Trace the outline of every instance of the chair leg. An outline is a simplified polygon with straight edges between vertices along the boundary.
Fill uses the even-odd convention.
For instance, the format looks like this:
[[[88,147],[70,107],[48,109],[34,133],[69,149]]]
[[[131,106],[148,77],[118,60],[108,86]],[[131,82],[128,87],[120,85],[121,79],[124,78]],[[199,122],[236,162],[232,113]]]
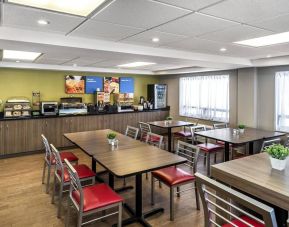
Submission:
[[[200,206],[199,195],[197,187],[196,182],[194,183],[195,187],[195,191],[196,203],[197,210],[200,210]]]
[[[118,216],[118,227],[121,227],[122,225],[122,203],[120,203],[119,205],[119,209],[118,213],[119,211]]]
[[[57,217],[60,218],[61,214],[62,203],[63,189],[63,184],[61,181],[60,186],[59,193],[59,197],[58,208]]]
[[[217,161],[217,152],[215,152],[214,157],[214,163],[218,162]]]
[[[123,186],[126,186],[126,178],[123,178]]]
[[[155,181],[153,175],[151,175],[151,205],[154,205],[154,193]]]
[[[42,184],[44,184],[45,176],[46,170],[46,166],[47,164],[45,160],[44,161],[43,171],[42,180]]]
[[[208,153],[207,156],[206,161],[207,159],[207,176],[210,177],[210,153]]]
[[[177,187],[177,197],[180,197],[180,187]]]
[[[51,167],[49,164],[48,166],[47,170],[48,168],[47,175],[48,173],[47,178],[46,193],[49,194],[50,179],[51,171]]]
[[[148,173],[146,173],[146,179],[148,179]]]
[[[174,221],[174,188],[172,187],[170,187],[170,221]]]
[[[160,180],[159,183],[159,188],[162,188],[162,184]]]
[[[54,204],[54,201],[56,189],[56,177],[54,174],[53,188],[52,194],[52,198],[51,203]]]
[[[82,212],[80,211],[78,216],[78,220],[77,227],[81,227],[82,221]]]
[[[72,199],[68,198],[67,211],[65,223],[65,227],[69,227],[69,222],[70,214],[71,204],[71,200]]]
[[[203,163],[205,167],[206,164],[207,154],[204,154],[204,158],[203,162],[205,163]]]

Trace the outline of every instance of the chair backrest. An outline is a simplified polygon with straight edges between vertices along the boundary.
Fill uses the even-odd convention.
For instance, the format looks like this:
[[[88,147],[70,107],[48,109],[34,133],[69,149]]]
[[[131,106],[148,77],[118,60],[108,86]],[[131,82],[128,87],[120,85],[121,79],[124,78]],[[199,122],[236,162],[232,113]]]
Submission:
[[[84,201],[83,192],[80,181],[79,177],[76,171],[69,161],[66,158],[64,161],[67,167],[68,172],[70,177],[70,185],[69,194],[70,198],[76,206],[78,206],[79,211],[83,211],[83,205]],[[79,201],[75,201],[74,196],[72,196],[72,193],[78,193],[79,195]]]
[[[161,148],[163,140],[163,136],[153,133],[149,132],[148,131],[146,139],[146,143],[157,147],[160,148]]]
[[[266,227],[277,227],[276,219],[274,209],[262,203],[239,192],[218,182],[207,177],[199,173],[195,173],[196,178],[197,188],[199,192],[202,202],[205,216],[205,227],[214,226],[222,226],[222,224],[228,224],[231,226],[241,226],[232,223],[232,220],[237,220],[243,224],[242,226],[246,226],[253,227],[259,224],[258,223],[262,224]],[[248,218],[257,224],[248,224]],[[254,216],[258,213],[258,217]]]
[[[131,126],[127,126],[126,130],[125,135],[134,139],[137,139],[138,134],[139,130],[140,129]]]
[[[192,168],[193,168],[193,173],[195,173],[197,169],[197,166],[199,154],[200,148],[194,145],[178,140],[176,154],[187,159],[187,163],[184,164]]]
[[[206,127],[204,126],[198,125],[200,126],[194,126],[190,127],[192,139],[192,144],[195,144],[196,140],[196,137],[195,132],[206,131]]]
[[[50,165],[51,163],[51,159],[52,155],[48,140],[47,139],[42,133],[41,136],[44,146],[45,150],[45,157],[46,163],[47,161]]]
[[[51,150],[53,155],[55,159],[55,171],[60,178],[62,179],[60,179],[63,183],[64,179],[64,166],[61,159],[59,152],[52,143],[51,145],[50,143]],[[57,172],[58,170],[59,172]],[[60,175],[59,174],[60,172]]]
[[[151,132],[151,128],[149,124],[143,122],[139,122],[140,134],[140,140],[142,141],[146,141],[147,133],[150,132]]]
[[[274,139],[264,140],[262,144],[262,146],[260,150],[260,152],[263,152],[265,148],[266,148],[274,144],[280,144],[281,142],[281,138],[276,138]]]
[[[215,123],[214,125],[213,123],[213,128],[216,129],[228,128],[228,123]]]

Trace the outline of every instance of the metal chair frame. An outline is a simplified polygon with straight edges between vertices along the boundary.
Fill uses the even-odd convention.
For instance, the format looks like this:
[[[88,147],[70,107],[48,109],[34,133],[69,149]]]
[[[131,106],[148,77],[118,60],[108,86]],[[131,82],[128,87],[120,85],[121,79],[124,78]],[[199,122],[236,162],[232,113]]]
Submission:
[[[274,144],[281,144],[281,138],[276,138],[274,139],[264,140],[261,147],[260,152],[260,153],[264,151],[264,149]]]
[[[55,157],[56,164],[54,174],[53,190],[52,194],[52,198],[51,203],[54,204],[55,195],[56,191],[56,185],[58,182],[59,186],[59,191],[58,206],[57,217],[60,218],[61,214],[62,202],[63,194],[64,192],[68,192],[68,190],[64,190],[64,187],[66,187],[70,185],[70,182],[64,182],[64,164],[61,160],[61,158],[59,154],[59,151],[53,146],[55,145],[50,144],[51,148],[52,148],[52,152]],[[92,183],[90,184],[95,184],[95,176],[92,177],[82,178],[81,177],[80,182],[89,181],[91,180]],[[60,176],[57,172],[59,169],[61,173],[61,175]]]
[[[227,123],[217,123],[213,124],[213,126],[214,129],[219,129],[228,128],[229,124]]]
[[[53,154],[52,154],[50,146],[48,141],[46,137],[42,134],[41,133],[41,137],[44,145],[45,151],[44,164],[43,169],[42,180],[42,184],[44,184],[45,175],[46,173],[46,167],[47,169],[47,175],[46,190],[47,195],[49,192],[50,179],[51,173],[51,168],[55,166],[55,164],[51,162],[52,160]],[[76,160],[75,164],[79,163]]]
[[[139,128],[133,127],[128,125],[125,132],[125,135],[134,139],[137,139],[139,131]]]
[[[254,220],[263,224],[267,227],[277,227],[276,217],[275,216],[274,209],[262,203],[239,192],[218,182],[207,177],[199,173],[196,173],[196,182],[199,193],[202,201],[204,212],[205,223],[205,227],[213,226],[217,226],[221,227],[222,225],[227,223],[233,226],[237,226],[236,224],[232,223],[232,219],[238,220],[247,226],[253,227],[253,225],[240,218],[240,214],[248,217]],[[250,213],[244,209],[248,209],[262,216],[263,221]],[[217,223],[220,221],[225,223]],[[215,216],[215,220],[213,219]]]
[[[141,141],[145,142],[147,135],[148,132],[151,132],[151,128],[149,124],[144,122],[139,122],[140,134],[140,141]]]
[[[161,149],[163,143],[163,139],[164,137],[160,135],[150,132],[148,132],[146,136],[146,140],[145,142],[150,145],[155,146]],[[154,138],[158,138],[158,141],[155,141],[151,139]]]
[[[69,227],[69,221],[71,205],[75,207],[78,213],[78,220],[77,227],[81,227],[83,225],[99,220],[103,219],[103,218],[118,214],[118,222],[117,226],[120,227],[122,226],[122,202],[120,202],[100,208],[85,212],[83,210],[84,203],[83,192],[80,179],[76,171],[71,164],[66,158],[65,160],[66,166],[67,166],[70,177],[70,185],[69,192],[68,207],[66,219],[65,224],[66,227]],[[93,219],[83,223],[82,222],[83,217],[102,211],[104,214],[107,209],[113,208],[118,206],[118,210],[119,211],[108,214],[106,214],[98,218]],[[80,196],[80,203],[78,204],[74,199],[72,195],[73,190],[74,191],[78,191]]]
[[[200,208],[200,204],[199,201],[198,192],[195,181],[195,179],[193,180],[178,184],[177,184],[173,186],[167,184],[163,181],[151,175],[151,204],[154,205],[154,197],[155,179],[156,179],[168,186],[170,189],[170,220],[173,221],[174,219],[174,199],[175,189],[177,189],[176,193],[179,198],[181,193],[182,192],[186,191],[194,188],[195,192],[197,210],[201,209]],[[181,156],[187,158],[187,163],[184,164],[188,166],[193,170],[193,174],[195,174],[197,169],[197,165],[199,154],[200,148],[196,146],[179,140],[177,144],[177,147],[176,154]],[[180,191],[180,187],[184,185],[191,184],[189,183],[194,183],[194,187],[191,188],[186,190],[182,191]],[[174,167],[177,168],[177,166]]]

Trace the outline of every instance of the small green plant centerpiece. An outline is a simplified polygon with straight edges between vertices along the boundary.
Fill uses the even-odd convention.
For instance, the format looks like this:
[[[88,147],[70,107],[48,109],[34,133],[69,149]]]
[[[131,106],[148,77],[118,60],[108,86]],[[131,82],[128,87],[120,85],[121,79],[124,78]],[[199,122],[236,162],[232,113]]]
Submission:
[[[108,143],[110,144],[114,143],[115,139],[116,141],[116,135],[117,137],[116,133],[112,132],[111,132],[107,134]]]
[[[286,147],[280,144],[274,144],[270,146],[265,148],[265,152],[267,152],[270,156],[271,165],[273,169],[282,170],[284,170],[286,166],[287,160],[289,153],[289,149]]]
[[[245,125],[243,124],[239,124],[238,127],[240,133],[244,133],[245,129]]]
[[[172,123],[173,118],[170,116],[169,115],[166,119],[167,123],[170,124]]]

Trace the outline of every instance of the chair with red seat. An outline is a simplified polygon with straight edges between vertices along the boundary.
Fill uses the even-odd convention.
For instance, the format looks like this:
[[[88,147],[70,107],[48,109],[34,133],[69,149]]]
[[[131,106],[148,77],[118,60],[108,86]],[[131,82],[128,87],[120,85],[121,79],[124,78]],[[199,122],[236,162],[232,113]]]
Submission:
[[[197,161],[198,161],[199,149],[198,147],[187,143],[182,141],[178,141],[176,154],[181,156],[187,159],[187,163],[186,163],[192,172],[192,173],[187,172],[180,168],[181,167],[174,166],[161,169],[152,172],[151,183],[151,200],[152,206],[154,203],[154,196],[155,178],[161,182],[162,182],[170,188],[170,220],[173,221],[174,219],[174,195],[176,187],[177,189],[177,195],[180,196],[180,187],[187,184],[195,183],[195,176]],[[199,199],[198,194],[196,186],[195,189],[196,205],[199,211]]]
[[[150,132],[148,132],[146,136],[146,138],[145,142],[148,144],[155,146],[159,148],[161,148],[163,143],[163,136]]]
[[[60,154],[56,148],[51,143],[50,147],[51,145],[52,152],[55,158],[56,163],[54,177],[53,188],[52,199],[51,203],[54,204],[54,200],[56,189],[57,182],[59,185],[59,191],[58,206],[57,217],[59,218],[61,214],[63,192],[68,191],[63,189],[70,185],[70,178],[67,167],[64,164],[61,159]],[[76,171],[78,175],[81,182],[86,181],[91,181],[91,184],[95,184],[95,175],[96,175],[87,165],[81,164],[79,165],[75,165],[74,168]]]
[[[151,129],[150,125],[147,123],[143,122],[139,122],[140,134],[140,141],[141,141],[145,142],[147,137],[147,133],[152,132]]]
[[[256,200],[220,183],[205,176],[199,173],[196,173],[196,182],[203,206],[204,212],[205,223],[205,227],[213,226],[232,227],[277,227],[276,217],[275,216],[274,209]]]
[[[139,131],[139,129],[128,125],[125,132],[125,135],[134,139],[137,139]]]
[[[94,221],[100,220],[106,217],[118,214],[118,227],[121,227],[122,223],[122,208],[123,198],[113,191],[110,187],[103,183],[99,184],[90,185],[82,188],[79,176],[76,170],[69,162],[70,161],[65,160],[67,167],[70,179],[70,185],[69,194],[68,207],[66,219],[65,226],[69,227],[69,220],[71,205],[77,209],[78,215],[78,220],[77,227],[90,223]],[[83,217],[89,215],[100,212],[114,207],[118,207],[118,211],[113,213],[107,214],[101,217],[90,220],[83,223]]]
[[[195,132],[200,131],[205,131],[207,127],[203,126],[193,126],[192,128],[191,126],[192,140],[192,144],[196,144],[204,154],[203,153],[204,159],[204,164],[208,165],[207,166],[207,175],[210,176],[210,166],[211,154],[214,154],[215,157],[214,158],[215,164],[216,162],[217,156],[217,152],[223,152],[223,157],[224,155],[224,147],[220,145],[211,143],[209,143],[208,144],[207,139],[205,143],[197,144],[195,142]]]
[[[55,160],[55,158],[52,153],[50,148],[49,143],[46,137],[43,134],[41,135],[45,150],[44,164],[43,171],[42,180],[42,184],[44,184],[46,169],[47,167],[47,178],[46,193],[49,193],[50,178],[51,172],[51,168],[56,165]],[[77,164],[78,162],[78,157],[76,156],[71,152],[62,152],[61,151],[60,156],[63,163],[65,158],[69,160],[69,161]]]

